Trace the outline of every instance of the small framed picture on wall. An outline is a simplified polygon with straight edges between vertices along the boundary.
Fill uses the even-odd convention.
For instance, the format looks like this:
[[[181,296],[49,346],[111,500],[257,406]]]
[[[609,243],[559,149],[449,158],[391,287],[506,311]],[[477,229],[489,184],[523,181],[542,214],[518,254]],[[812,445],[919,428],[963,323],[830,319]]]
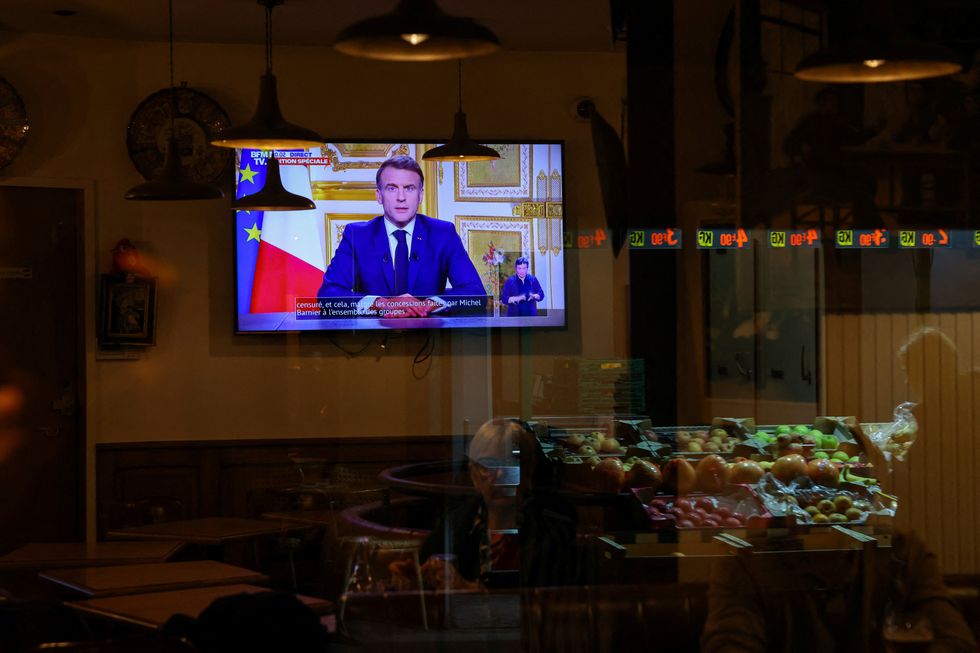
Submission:
[[[101,276],[99,339],[101,345],[151,346],[155,344],[156,291],[156,279],[123,274],[106,274]]]

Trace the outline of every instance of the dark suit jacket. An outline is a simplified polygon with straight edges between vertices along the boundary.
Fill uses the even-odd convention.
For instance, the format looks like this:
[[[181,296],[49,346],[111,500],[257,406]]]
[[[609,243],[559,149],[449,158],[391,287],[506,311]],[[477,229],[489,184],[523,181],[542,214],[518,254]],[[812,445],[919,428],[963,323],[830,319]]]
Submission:
[[[485,288],[452,223],[417,214],[408,271],[408,293],[418,297],[441,295],[486,295]],[[346,226],[342,239],[326,272],[317,297],[361,297],[365,295],[391,296],[395,294],[394,270],[383,215],[363,223],[353,223]],[[446,290],[447,281],[452,284],[452,290]]]

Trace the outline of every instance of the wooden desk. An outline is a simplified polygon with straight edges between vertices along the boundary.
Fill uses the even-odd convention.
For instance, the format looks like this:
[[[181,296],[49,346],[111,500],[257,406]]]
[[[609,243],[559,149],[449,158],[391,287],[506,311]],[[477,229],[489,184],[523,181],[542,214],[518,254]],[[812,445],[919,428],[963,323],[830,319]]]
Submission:
[[[99,566],[144,563],[163,563],[184,547],[182,541],[141,541],[136,542],[59,543],[38,543],[25,545],[0,558],[0,570],[46,569],[85,566]]]
[[[302,530],[304,526],[297,524],[287,525],[258,520],[235,518],[214,517],[197,519],[174,521],[108,531],[107,537],[113,539],[156,540],[177,540],[190,543],[210,545],[216,545],[253,540],[260,537],[279,534],[290,531]]]
[[[99,597],[200,587],[237,584],[262,584],[268,581],[267,577],[251,570],[210,560],[102,567],[88,567],[72,569],[61,569],[42,572],[39,577],[91,597]]]
[[[94,615],[151,629],[159,629],[172,615],[180,613],[197,618],[216,598],[243,593],[252,593],[269,591],[265,588],[249,585],[226,585],[221,586],[91,599],[65,603],[69,607],[82,613]],[[298,595],[298,599],[318,614],[328,614],[334,611],[334,605],[328,600]]]
[[[295,511],[263,513],[260,518],[272,522],[284,522],[301,525],[321,527],[331,527],[336,525],[337,515],[336,511],[326,510],[312,510],[310,511]]]

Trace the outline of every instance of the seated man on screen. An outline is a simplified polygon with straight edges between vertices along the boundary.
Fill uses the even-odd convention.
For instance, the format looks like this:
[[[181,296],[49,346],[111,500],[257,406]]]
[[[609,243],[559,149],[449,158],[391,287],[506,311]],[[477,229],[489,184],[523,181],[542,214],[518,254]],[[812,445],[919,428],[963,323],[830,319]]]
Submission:
[[[508,278],[502,290],[501,300],[508,308],[507,317],[524,316],[537,316],[537,302],[541,301],[544,297],[543,289],[536,277],[528,273],[529,260],[525,257],[519,257],[515,264],[515,274]]]
[[[351,297],[359,299],[358,313],[362,315],[380,315],[386,317],[425,317],[431,312],[443,310],[446,304],[439,296],[486,296],[484,286],[457,233],[453,224],[417,213],[422,196],[424,179],[421,168],[412,157],[395,156],[382,163],[376,175],[376,198],[383,208],[383,215],[366,222],[349,224],[345,228],[342,239],[326,272],[317,297]]]

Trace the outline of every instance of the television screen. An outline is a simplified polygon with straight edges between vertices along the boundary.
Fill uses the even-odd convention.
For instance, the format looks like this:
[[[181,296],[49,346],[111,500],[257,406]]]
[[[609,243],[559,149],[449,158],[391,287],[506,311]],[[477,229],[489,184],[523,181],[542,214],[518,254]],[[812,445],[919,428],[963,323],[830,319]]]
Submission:
[[[237,211],[235,223],[237,299],[237,328],[240,333],[321,330],[564,326],[566,322],[563,223],[563,144],[552,142],[490,144],[502,155],[498,160],[474,162],[425,162],[421,155],[436,144],[410,143],[350,142],[328,144],[316,150],[275,152],[284,188],[312,200],[314,209],[298,211]],[[264,188],[269,152],[245,149],[237,151],[236,198],[252,194]]]

